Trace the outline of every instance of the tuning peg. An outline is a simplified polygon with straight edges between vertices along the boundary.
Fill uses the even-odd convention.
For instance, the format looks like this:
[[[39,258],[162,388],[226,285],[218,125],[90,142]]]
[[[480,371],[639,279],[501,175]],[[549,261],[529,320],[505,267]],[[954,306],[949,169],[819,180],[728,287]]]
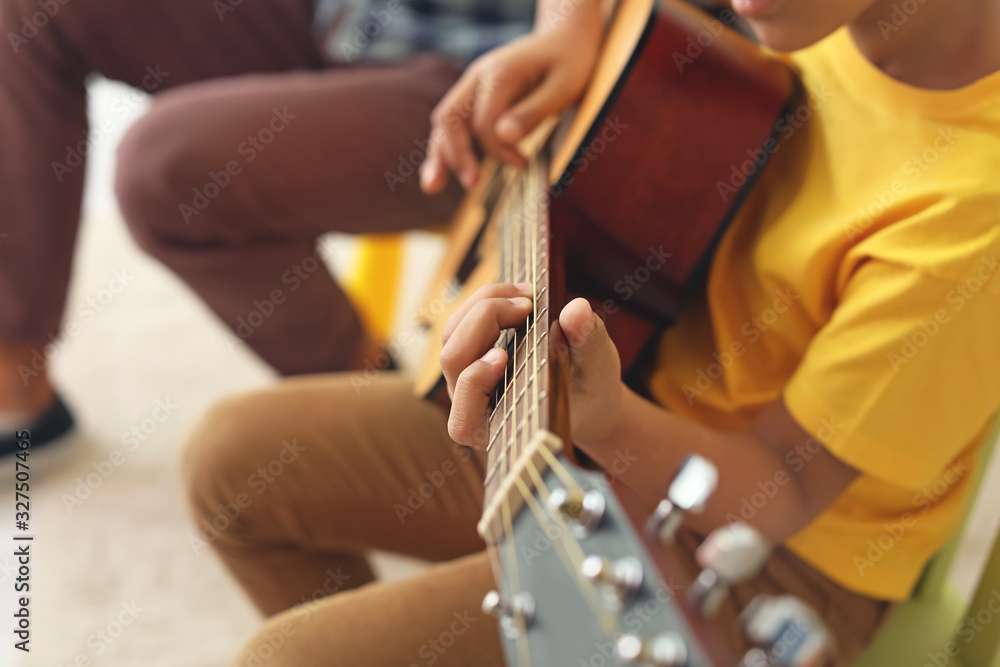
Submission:
[[[753,648],[748,651],[740,661],[737,667],[773,667],[773,663],[771,663],[768,654],[764,651],[758,648]]]
[[[564,488],[558,488],[551,491],[547,505],[550,514],[566,521],[570,526],[574,536],[580,539],[586,537],[596,530],[606,511],[606,500],[603,494],[593,490],[581,495],[567,492]]]
[[[499,619],[502,628],[506,636],[511,639],[518,639],[530,625],[534,617],[535,607],[534,599],[529,593],[523,592],[514,596],[511,603],[504,601],[498,591],[489,591],[482,601],[482,611]]]
[[[648,521],[647,530],[658,537],[664,543],[672,542],[683,520],[685,513],[700,513],[715,490],[718,482],[718,472],[714,465],[703,457],[692,455],[684,461],[669,488],[667,498],[661,501]]]
[[[740,622],[748,639],[759,646],[746,655],[741,664],[746,666],[771,665],[779,667],[822,667],[832,654],[834,643],[832,635],[812,609],[799,599],[789,595],[780,596],[758,595],[740,616]]]
[[[616,643],[618,655],[622,662],[628,665],[640,665],[648,667],[686,667],[688,663],[688,653],[686,645],[682,637],[675,633],[665,633],[650,640],[644,640],[634,635],[622,635]]]
[[[714,614],[723,600],[730,586],[743,581],[757,574],[764,565],[771,551],[771,546],[760,533],[745,523],[733,523],[711,533],[698,548],[694,557],[703,569],[689,591],[689,598],[704,615],[709,616]]]
[[[613,609],[620,609],[623,603],[635,596],[642,584],[643,578],[643,568],[641,562],[636,558],[627,556],[614,561],[598,556],[589,556],[580,564],[580,575],[600,585],[604,594],[606,604]]]

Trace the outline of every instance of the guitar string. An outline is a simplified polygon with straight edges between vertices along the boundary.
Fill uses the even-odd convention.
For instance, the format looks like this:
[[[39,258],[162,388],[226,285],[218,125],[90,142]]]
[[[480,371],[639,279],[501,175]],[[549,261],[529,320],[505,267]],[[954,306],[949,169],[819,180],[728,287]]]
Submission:
[[[513,539],[512,516],[509,494],[505,493],[503,501],[503,514],[505,529],[507,533],[508,555],[510,574],[511,601],[521,594],[521,586],[517,556]],[[510,260],[511,275],[517,275],[518,262],[520,221],[518,217],[523,211],[525,196],[523,178],[517,190],[519,197],[519,205],[515,207],[513,224],[508,226],[512,232]],[[531,665],[530,651],[527,642],[527,633],[526,620],[519,615],[513,619],[518,626],[517,644],[518,660],[520,665]],[[511,380],[512,388],[514,419],[517,422],[517,384],[516,375]],[[516,367],[518,343],[516,330],[513,335],[512,362],[511,367]],[[514,425],[512,437],[517,441],[519,429]],[[508,461],[507,466],[509,472],[510,466]]]
[[[531,663],[530,652],[527,642],[526,624],[523,616],[515,615],[513,620],[517,625],[518,634],[515,641],[518,658],[518,665],[524,665],[530,667]],[[508,569],[511,575],[511,601],[516,600],[520,592],[519,571],[514,541],[509,539],[505,541],[507,546]],[[511,511],[509,501],[505,501],[502,507],[502,515],[505,532],[513,533]]]
[[[582,586],[578,572],[584,556],[575,536],[567,530],[564,522],[559,521],[557,527],[562,549],[556,549],[577,587],[607,631],[608,616],[599,596],[591,586]],[[542,172],[539,162],[535,161],[531,165],[529,176],[530,195],[528,199],[531,206],[526,227],[530,232],[530,247],[525,254],[532,257],[532,278],[533,290],[537,292],[537,263],[538,245],[541,240],[541,184]],[[533,337],[534,365],[533,402],[535,407],[533,418],[536,434],[541,431],[541,398],[539,390],[538,365],[538,344],[541,339],[538,334],[539,319],[536,313]],[[538,448],[549,465],[569,489],[573,489],[582,496],[582,491],[572,477],[544,444]],[[548,505],[550,492],[541,475],[535,466],[533,458],[528,458],[526,468],[535,487],[544,498],[544,506]],[[548,529],[550,522],[547,514],[542,511],[530,490],[524,498],[547,535],[553,535]],[[518,478],[519,488],[524,495],[527,486]],[[536,296],[534,309],[538,305]]]
[[[505,347],[509,345],[509,340],[511,336],[505,332],[501,337],[497,344],[500,347]],[[526,360],[523,360],[514,373],[515,377],[519,376],[526,367]],[[537,325],[533,322],[530,322],[525,333],[526,334],[534,331]],[[502,407],[498,403],[490,414],[491,420]],[[543,330],[538,337],[539,342],[547,336],[548,332]],[[541,291],[533,291],[533,294],[539,296],[547,290],[547,287],[543,287]],[[548,310],[547,306],[537,313],[538,316],[544,315]],[[510,389],[509,385],[503,386],[503,392]],[[535,351],[529,349],[529,355]],[[547,362],[543,359],[542,364]]]
[[[529,356],[534,369],[526,383],[532,387],[532,407],[526,411],[525,418],[530,434],[538,431],[541,409],[538,388],[539,381],[537,352],[540,339],[537,330],[540,321],[539,317],[548,309],[538,310],[538,249],[539,235],[538,231],[539,193],[538,183],[539,175],[539,159],[534,157],[529,164],[526,177],[529,194],[523,198],[521,222],[525,224],[524,245],[524,259],[526,265],[530,254],[530,266],[525,266],[525,279],[529,279],[532,287],[532,314],[525,317],[526,334],[532,337],[532,345],[526,349],[524,364],[519,368],[515,368],[512,383],[516,383],[521,368],[527,368]],[[513,411],[517,423],[514,440],[524,425],[517,418],[517,406],[520,399],[513,386],[508,387],[505,382],[504,393],[514,391],[514,406],[508,411],[505,406],[503,418],[505,423],[509,414]],[[514,443],[502,438],[502,447],[499,455],[506,459]],[[487,472],[487,479],[491,479],[497,468],[492,466]],[[487,448],[492,449],[493,443],[492,437]],[[536,428],[531,429],[533,420]],[[531,205],[530,214],[526,209]]]
[[[540,180],[543,175],[538,173],[538,163],[534,164],[536,172],[532,176],[531,180],[533,191],[532,201],[535,207],[531,218],[535,240],[533,244],[533,255],[532,268],[533,272],[537,272],[537,263],[538,243],[540,239],[539,226],[539,213],[541,206]],[[549,466],[568,488],[582,497],[582,490],[573,477],[557,459],[545,445],[539,448]],[[540,492],[545,494],[547,504],[549,493],[548,489],[534,465],[534,461],[528,460],[529,471],[538,486]],[[541,405],[538,393],[538,383],[536,377],[535,388],[536,424],[540,419]],[[537,346],[541,339],[537,337],[538,319],[536,316],[535,335],[535,372],[538,373],[537,358]]]
[[[546,448],[542,448],[541,454],[546,460],[548,464],[571,492],[581,498],[583,497],[584,493],[583,489],[562,463],[557,459],[553,453]]]
[[[499,544],[495,538],[494,526],[497,522],[496,517],[490,520],[490,524],[486,526],[488,547],[487,551],[489,555],[494,576],[496,582],[499,588],[503,580],[503,572],[500,560],[500,551]]]
[[[519,459],[521,450],[521,430],[534,434],[541,432],[541,396],[538,386],[538,344],[542,339],[528,316],[526,320],[527,331],[531,331],[531,347],[525,339],[525,368],[528,354],[532,356],[533,371],[527,383],[533,385],[531,393],[532,409],[519,421],[517,411],[520,398],[517,393],[518,368],[508,382],[509,371],[505,368],[504,415],[501,424],[501,440],[504,444],[497,456],[503,472],[501,478],[505,480],[510,468],[509,453],[513,447]],[[610,637],[621,631],[614,616],[608,612],[593,586],[583,586],[578,571],[584,555],[577,540],[561,522],[557,530],[562,548],[553,540],[553,545],[581,593],[593,610],[604,632]],[[538,163],[532,160],[529,171],[530,196],[525,196],[524,181],[518,191],[521,196],[521,205],[516,211],[525,212],[525,198],[534,204],[531,215],[526,215],[532,234],[523,233],[525,261],[531,255],[530,275],[533,299],[532,315],[539,321],[537,271],[538,241]],[[510,537],[513,533],[510,495],[505,493],[501,509],[503,524],[503,538],[507,544],[512,599],[520,593],[521,586],[515,546]],[[523,218],[512,225],[505,225],[503,247],[506,252],[501,272],[506,280],[516,272],[521,248],[520,222],[525,222]],[[536,518],[550,536],[550,521],[518,471],[513,480]],[[582,495],[582,489],[545,445],[539,448],[546,461],[567,487]],[[517,641],[518,664],[530,665],[531,660],[523,617],[516,617],[515,622],[520,626]],[[533,460],[528,459],[525,468],[547,504],[550,493]],[[518,340],[516,330],[512,334],[514,367],[517,363]],[[513,426],[510,438],[506,434],[508,417],[512,412],[517,425]],[[508,397],[513,397],[513,405],[507,410]],[[498,567],[498,562],[491,562],[495,571]],[[507,274],[508,264],[512,270]]]
[[[538,384],[538,347],[539,339],[537,331],[539,324],[537,308],[537,266],[538,245],[541,240],[539,216],[542,208],[541,170],[538,160],[532,162],[529,173],[530,195],[528,199],[532,208],[529,215],[531,268],[534,299],[535,323],[533,330],[534,373],[533,393],[535,433],[540,432],[541,408]],[[612,626],[617,626],[616,620],[609,614],[593,587],[580,585],[578,571],[584,555],[576,538],[566,530],[564,522],[559,522],[558,531],[569,562],[564,561],[581,591],[605,626],[604,631],[615,629],[607,627],[609,618]],[[582,498],[583,490],[569,472],[544,444],[539,449],[549,466],[568,489]],[[531,458],[527,460],[527,469],[540,493],[544,495],[544,504],[548,505],[550,492]],[[549,522],[547,515],[540,511],[533,496],[529,493],[525,498],[539,522],[548,526]],[[518,485],[523,495],[525,489],[519,478]],[[577,557],[575,562],[570,552],[575,552]]]
[[[516,281],[520,276],[521,252],[521,233],[524,220],[524,208],[527,200],[523,174],[518,188],[519,204],[515,209],[513,223],[510,227],[512,235],[511,244],[511,274]],[[515,449],[514,460],[516,460],[520,449],[520,440],[522,429],[518,419],[518,410],[519,398],[517,393],[518,339],[517,330],[513,329],[511,337],[512,347],[512,361],[511,366],[514,372],[510,382],[510,394],[514,403],[510,409],[513,415],[512,433],[511,438]],[[518,654],[519,664],[531,665],[530,651],[527,643],[527,622],[522,616],[517,616],[515,620],[518,626]],[[510,539],[508,552],[512,583],[512,595],[516,595],[515,591],[520,592],[519,566],[514,541]],[[510,495],[505,493],[503,512],[506,525],[510,526],[511,518]],[[521,471],[514,472],[515,480],[519,482]],[[503,457],[508,458],[506,450]],[[507,463],[508,471],[511,463]]]
[[[538,347],[538,327],[545,324],[539,322],[538,299],[538,269],[537,265],[538,245],[540,239],[538,214],[539,210],[538,193],[538,160],[532,162],[529,175],[532,192],[529,199],[534,207],[534,213],[530,216],[532,235],[530,244],[531,250],[531,278],[533,307],[532,311],[534,326],[530,326],[530,322],[526,323],[532,330],[532,344],[531,355],[533,363],[532,381],[532,389],[534,409],[533,413],[535,426],[533,433],[540,432],[541,409],[538,386],[539,382]]]
[[[511,382],[506,383],[502,391],[505,394],[512,393],[513,388],[512,383],[520,373],[520,370],[525,367],[527,360],[525,360],[517,370]],[[521,398],[521,395],[514,398],[514,404],[508,409],[505,404],[501,406],[505,409],[502,419],[507,420],[512,414]],[[514,444],[512,437],[505,440],[501,438],[502,445],[500,454],[505,455],[511,451]],[[490,467],[487,474],[487,478],[491,478],[496,471],[501,459],[497,456],[497,461]],[[498,437],[505,434],[499,433],[491,437],[486,450],[491,452]],[[538,343],[541,343],[547,336],[549,332],[543,331],[538,337]],[[526,353],[526,357],[535,354],[535,350],[529,348]],[[498,405],[490,416],[491,420],[496,414],[496,412],[502,407]],[[543,358],[538,367],[548,364],[547,359]],[[529,377],[526,384],[528,385],[532,384],[534,380]],[[538,312],[540,315],[548,311],[547,307]],[[543,398],[548,394],[543,391],[539,398]],[[534,330],[536,326],[532,325],[529,330]],[[535,407],[529,408],[529,414]],[[521,393],[526,393],[523,387]]]
[[[553,522],[535,498],[533,493],[521,479],[516,480],[525,501],[541,526],[544,533],[549,539],[581,594],[589,606],[606,636],[613,639],[621,633],[622,629],[614,615],[608,609],[594,587],[589,585],[583,585],[579,569],[584,557],[578,541],[566,524],[560,520]],[[537,489],[545,488],[544,481],[532,464],[528,470]],[[558,542],[549,536],[554,534],[558,535]],[[553,533],[551,529],[553,523],[557,524]]]
[[[502,565],[500,542],[506,539],[505,525],[494,516],[485,527],[487,549],[498,592],[503,595],[504,572]],[[500,220],[500,228],[499,251],[501,255],[499,264],[500,280],[505,280],[507,274],[506,259],[506,243],[509,213],[510,209],[509,203],[505,201]],[[491,469],[496,459],[496,454],[492,455],[487,451],[485,460]],[[494,427],[492,421],[488,419],[487,426],[487,433]],[[501,424],[499,431],[505,433],[504,424]],[[488,492],[489,476],[486,481]],[[488,497],[485,490],[484,498]]]
[[[533,208],[529,220],[531,232],[530,246],[531,262],[531,281],[533,293],[533,312],[535,325],[532,329],[533,386],[532,391],[533,414],[530,418],[534,423],[533,433],[538,434],[541,430],[541,400],[539,390],[539,369],[538,360],[539,344],[538,327],[545,324],[538,309],[538,245],[541,239],[539,215],[541,206],[539,188],[538,161],[533,161],[529,175],[531,194],[529,200]],[[562,520],[556,522],[562,548],[553,540],[553,547],[584,596],[600,618],[604,611],[601,601],[591,588],[581,586],[578,578],[579,562],[575,563],[566,540],[567,526]],[[520,491],[546,536],[551,536],[548,515],[541,510],[532,492],[519,477],[516,482]],[[546,456],[550,466],[563,480],[567,486],[575,486],[575,481],[553,457],[544,443],[539,449]],[[549,491],[530,458],[527,468],[536,488],[545,495],[545,503],[548,505]]]

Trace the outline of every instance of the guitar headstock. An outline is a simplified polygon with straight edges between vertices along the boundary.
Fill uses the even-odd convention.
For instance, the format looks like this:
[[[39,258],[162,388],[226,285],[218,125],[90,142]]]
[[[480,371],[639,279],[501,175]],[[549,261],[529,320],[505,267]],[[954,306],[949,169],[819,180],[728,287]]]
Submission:
[[[605,474],[572,466],[559,454],[547,470],[538,474],[537,481],[496,551],[504,573],[502,591],[488,594],[483,609],[500,618],[509,665],[593,667],[624,665],[659,667],[763,667],[770,665],[820,667],[830,648],[830,636],[816,615],[792,597],[758,597],[739,619],[752,650],[741,658],[727,653],[723,639],[712,618],[731,586],[757,575],[772,548],[752,527],[738,522],[710,534],[694,554],[698,573],[682,563],[672,542],[686,515],[700,511],[716,486],[717,476],[713,465],[700,457],[689,458],[678,472],[665,500],[650,514]]]

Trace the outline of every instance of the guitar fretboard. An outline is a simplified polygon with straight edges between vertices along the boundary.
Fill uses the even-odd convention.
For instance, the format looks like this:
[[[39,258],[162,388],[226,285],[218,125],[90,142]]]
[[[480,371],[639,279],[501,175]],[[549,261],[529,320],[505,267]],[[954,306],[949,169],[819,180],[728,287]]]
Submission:
[[[504,379],[491,400],[488,424],[488,435],[484,522],[489,522],[491,510],[505,495],[513,501],[519,496],[512,478],[522,472],[518,463],[525,456],[532,457],[539,435],[550,429],[552,397],[549,338],[552,315],[550,311],[550,236],[549,232],[547,166],[542,158],[535,158],[524,172],[512,174],[494,220],[499,248],[499,282],[531,284],[534,296],[534,309],[522,326],[502,333],[495,346],[508,351],[509,359]]]

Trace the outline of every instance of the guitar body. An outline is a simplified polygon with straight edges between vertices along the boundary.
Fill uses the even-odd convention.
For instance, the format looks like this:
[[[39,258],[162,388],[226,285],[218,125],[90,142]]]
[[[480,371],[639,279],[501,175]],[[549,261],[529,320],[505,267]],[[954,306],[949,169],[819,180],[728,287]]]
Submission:
[[[603,317],[622,355],[623,367],[630,370],[650,341],[677,317],[682,299],[707,271],[712,250],[762,170],[757,162],[780,116],[790,104],[795,81],[787,67],[717,21],[675,0],[654,8],[653,0],[622,0],[587,92],[572,117],[566,117],[550,162],[550,213],[554,261],[562,261],[563,300],[585,295]],[[440,334],[449,316],[480,287],[497,279],[495,250],[483,232],[494,210],[497,184],[503,184],[503,172],[488,162],[479,183],[468,194],[452,222],[451,242],[421,309],[420,318],[435,334],[416,384],[419,395],[430,395],[442,379],[439,366]],[[650,271],[663,253],[671,256],[658,268]]]
[[[650,510],[600,472],[576,465],[568,427],[565,368],[543,350],[519,352],[517,340],[539,340],[538,329],[547,331],[566,302],[584,295],[604,319],[626,368],[634,371],[659,334],[677,319],[685,297],[706,274],[713,250],[774,148],[775,123],[790,105],[797,85],[790,70],[717,21],[678,1],[654,7],[651,0],[621,0],[588,90],[572,117],[565,118],[549,142],[549,157],[534,189],[508,168],[485,168],[479,184],[470,191],[453,224],[453,240],[421,314],[433,333],[427,365],[417,380],[417,392],[446,401],[438,362],[442,329],[449,316],[483,284],[519,279],[526,269],[503,270],[518,259],[544,267],[544,280],[526,272],[537,288],[535,323],[510,343],[512,369],[545,366],[532,389],[540,419],[516,397],[498,399],[489,430],[502,443],[509,439],[499,421],[509,415],[512,433],[537,422],[536,433],[504,445],[486,481],[487,501],[480,530],[497,551],[503,572],[500,594],[507,600],[529,590],[536,606],[531,623],[504,635],[509,664],[542,667],[581,667],[619,664],[612,640],[623,633],[651,636],[672,632],[686,641],[688,666],[732,667],[737,661],[726,654],[707,623],[685,605],[678,588],[687,582],[671,552],[644,533]],[[626,605],[615,605],[582,584],[573,569],[588,554],[636,559],[645,574],[641,586]],[[599,529],[569,539],[565,527],[546,518],[544,510],[553,490],[570,486],[602,495],[607,503]],[[510,252],[511,224],[502,212],[516,204],[534,219],[532,242]]]

